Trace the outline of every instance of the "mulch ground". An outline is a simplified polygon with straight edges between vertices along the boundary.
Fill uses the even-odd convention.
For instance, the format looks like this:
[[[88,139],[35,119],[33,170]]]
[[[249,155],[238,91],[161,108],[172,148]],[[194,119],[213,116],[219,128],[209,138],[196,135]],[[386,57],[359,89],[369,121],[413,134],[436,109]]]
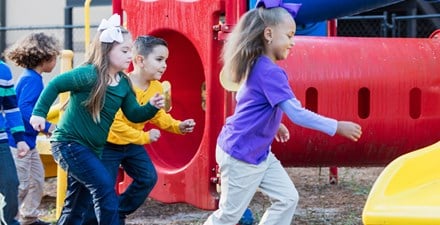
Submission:
[[[371,188],[376,179],[384,167],[352,168],[339,168],[338,173],[338,184],[330,184],[329,179],[329,168],[311,168],[286,168],[300,194],[300,201],[296,211],[292,224],[303,225],[362,225],[362,211]],[[140,209],[139,209],[127,219],[127,224],[134,225],[196,225],[203,224],[204,220],[210,215],[211,211],[202,210],[187,204],[182,203],[170,204],[165,204],[149,198]],[[49,221],[55,221],[56,191],[56,178],[51,178],[46,181],[45,190],[45,194],[40,209],[43,218]],[[253,214],[255,224],[257,224],[266,209],[270,204],[269,198],[257,191],[249,207]]]

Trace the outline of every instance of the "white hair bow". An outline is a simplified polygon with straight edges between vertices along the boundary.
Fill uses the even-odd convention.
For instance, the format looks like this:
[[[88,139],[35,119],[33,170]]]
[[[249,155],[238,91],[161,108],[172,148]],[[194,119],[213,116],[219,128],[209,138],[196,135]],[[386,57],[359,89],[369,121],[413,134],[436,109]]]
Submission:
[[[120,28],[120,16],[117,14],[113,14],[108,20],[104,19],[103,18],[98,28],[98,31],[102,31],[99,40],[104,43],[112,43],[115,41],[119,43],[123,43],[123,37],[122,32]]]

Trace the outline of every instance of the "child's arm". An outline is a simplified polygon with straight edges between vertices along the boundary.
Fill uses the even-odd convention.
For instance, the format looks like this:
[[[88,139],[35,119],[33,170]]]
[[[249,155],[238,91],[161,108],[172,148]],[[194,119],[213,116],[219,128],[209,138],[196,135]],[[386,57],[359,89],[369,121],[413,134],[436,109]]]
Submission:
[[[289,118],[294,123],[307,128],[318,130],[332,136],[336,133],[340,135],[348,138],[356,142],[360,137],[362,133],[361,128],[358,124],[352,122],[346,121],[337,121],[333,119],[325,117],[310,111],[302,107],[300,102],[296,98],[292,98],[282,102],[279,105]]]
[[[120,111],[118,111],[112,124],[108,138],[109,142],[118,144],[119,143],[130,143],[140,145],[149,144],[155,140],[151,139],[157,136],[150,133],[143,130],[145,122],[139,123],[134,124],[130,123],[123,113]]]
[[[30,149],[28,145],[24,140],[24,131],[25,131],[24,127],[21,113],[17,106],[16,95],[11,95],[3,97],[3,103],[2,107],[4,111],[4,115],[15,142],[17,146],[18,156],[20,158],[24,157],[29,151]],[[5,93],[16,93],[11,87],[12,91],[10,92],[2,90]]]
[[[151,98],[147,104],[140,106],[136,99],[135,94],[130,91],[122,103],[121,107],[120,107],[127,119],[134,123],[138,123],[143,122],[149,120],[155,116],[159,109],[164,107],[164,96],[157,93]]]
[[[179,126],[182,122],[182,121],[175,119],[168,113],[163,109],[160,109],[156,114],[149,122],[157,127],[161,130],[177,134],[183,134],[180,130]]]
[[[70,91],[86,90],[90,90],[93,86],[95,75],[94,67],[90,65],[89,66],[85,66],[74,69],[59,75],[53,78],[43,90],[32,112],[32,115],[30,121],[32,121],[31,125],[38,131],[44,131],[46,127],[46,118],[50,108],[57,97],[59,93]]]
[[[35,80],[30,79],[26,79],[21,81],[25,83],[23,83],[22,90],[26,91],[22,91],[18,100],[18,105],[24,121],[29,122],[31,117],[34,106],[43,89],[43,86]],[[46,121],[44,133],[49,134],[49,129],[53,127],[54,125],[47,121]]]

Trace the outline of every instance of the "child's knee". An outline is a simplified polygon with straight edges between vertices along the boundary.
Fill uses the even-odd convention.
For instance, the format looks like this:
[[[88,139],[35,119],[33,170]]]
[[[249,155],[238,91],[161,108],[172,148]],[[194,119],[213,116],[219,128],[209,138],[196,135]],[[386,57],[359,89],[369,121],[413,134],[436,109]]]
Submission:
[[[289,200],[290,204],[294,206],[295,208],[298,203],[299,199],[299,194],[297,190],[295,189],[293,190],[292,191]]]
[[[289,209],[294,208],[292,209],[296,208],[297,205],[299,200],[299,195],[297,190],[295,189],[291,189],[289,192],[285,193],[284,197],[281,199],[280,200],[281,204],[285,206],[284,207]]]
[[[147,187],[153,186],[157,183],[158,177],[156,172],[152,173],[146,173],[146,174],[142,176],[135,180],[141,185]]]

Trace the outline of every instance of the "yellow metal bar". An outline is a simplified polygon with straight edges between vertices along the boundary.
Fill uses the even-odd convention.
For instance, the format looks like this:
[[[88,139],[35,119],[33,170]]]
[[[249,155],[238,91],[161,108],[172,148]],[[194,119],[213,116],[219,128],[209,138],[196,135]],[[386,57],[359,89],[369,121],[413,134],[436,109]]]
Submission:
[[[67,188],[67,175],[65,171],[61,168],[58,165],[57,174],[57,186],[56,209],[56,218],[60,218],[61,211],[63,206]],[[69,50],[64,50],[62,51],[61,60],[61,73],[72,69],[73,65],[73,55],[74,57],[73,51]],[[60,94],[60,99],[59,104],[64,105],[65,105],[69,98],[69,93],[65,92]],[[60,107],[60,112],[59,116],[61,117],[62,111],[64,110],[63,107]]]
[[[85,0],[84,7],[84,12],[85,32],[85,52],[87,56],[87,54],[89,49],[90,39],[90,7],[92,0]]]

